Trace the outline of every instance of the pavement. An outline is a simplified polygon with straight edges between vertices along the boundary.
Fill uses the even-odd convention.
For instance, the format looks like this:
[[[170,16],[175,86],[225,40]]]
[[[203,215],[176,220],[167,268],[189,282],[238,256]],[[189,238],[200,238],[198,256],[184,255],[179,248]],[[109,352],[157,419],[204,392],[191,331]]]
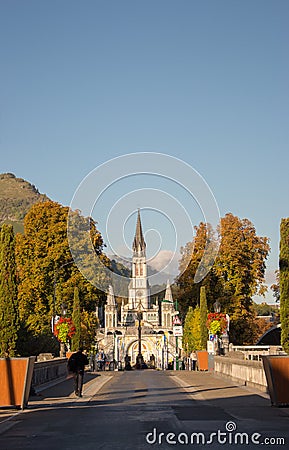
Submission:
[[[43,391],[38,395],[30,398],[28,408],[23,411],[11,410],[0,410],[0,450],[50,449],[61,450],[87,449],[124,450],[156,448],[164,449],[191,446],[207,446],[214,449],[225,448],[255,448],[259,445],[268,445],[272,447],[289,448],[289,408],[272,408],[268,394],[242,386],[209,372],[165,371],[142,370],[142,371],[86,373],[82,399],[74,395],[72,379],[68,379]]]
[[[72,407],[75,405],[85,403],[97,393],[101,389],[103,385],[111,379],[113,374],[112,372],[102,372],[101,373],[89,372],[85,373],[83,388],[83,397],[77,397],[74,392],[73,383],[73,377],[69,374],[66,379],[59,381],[55,380],[49,384],[51,385],[43,389],[38,390],[36,395],[31,395],[26,409],[22,410],[18,408],[4,408],[0,409],[0,435],[17,423],[20,419],[20,415],[33,411],[36,409],[62,407]],[[1,445],[0,450],[2,450]]]

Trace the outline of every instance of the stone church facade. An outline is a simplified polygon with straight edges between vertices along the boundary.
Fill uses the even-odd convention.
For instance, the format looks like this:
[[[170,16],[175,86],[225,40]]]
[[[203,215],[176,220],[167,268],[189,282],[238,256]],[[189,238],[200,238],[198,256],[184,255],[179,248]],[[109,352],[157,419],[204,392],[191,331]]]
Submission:
[[[168,281],[164,298],[156,304],[151,302],[150,289],[147,272],[146,245],[143,235],[140,213],[138,210],[136,229],[132,247],[133,252],[132,263],[132,274],[128,289],[128,300],[126,304],[123,300],[119,310],[112,287],[110,286],[106,304],[104,308],[103,321],[103,327],[97,330],[97,345],[99,350],[104,352],[108,360],[114,360],[123,366],[126,355],[130,357],[132,366],[136,363],[139,350],[139,345],[141,341],[141,352],[144,362],[149,363],[160,369],[166,369],[169,362],[173,360],[176,354],[175,339],[173,335],[173,319],[176,314],[171,289]],[[138,338],[141,333],[141,339]]]

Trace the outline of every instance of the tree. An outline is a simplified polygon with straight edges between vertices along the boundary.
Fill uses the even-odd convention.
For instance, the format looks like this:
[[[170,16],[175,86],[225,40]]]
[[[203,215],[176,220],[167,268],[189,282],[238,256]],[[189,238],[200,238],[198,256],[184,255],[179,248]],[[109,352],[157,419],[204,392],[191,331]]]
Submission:
[[[278,312],[279,312],[277,305],[271,305],[264,302],[262,303],[253,303],[254,312],[255,311],[257,316],[278,316]]]
[[[1,357],[12,357],[16,355],[17,351],[16,349],[18,336],[19,324],[17,298],[17,283],[16,274],[15,251],[15,239],[12,226],[3,224],[1,228],[0,235],[0,341]]]
[[[281,329],[281,344],[286,352],[289,353],[289,218],[281,219],[280,232],[280,248],[279,267],[280,289],[280,307]]]
[[[72,351],[76,351],[78,350],[80,346],[81,328],[81,319],[80,306],[79,295],[79,291],[77,287],[75,287],[74,292],[73,309],[72,318],[76,331],[73,337],[72,338]]]
[[[206,246],[210,246],[212,249],[217,244],[216,239],[210,225],[201,222],[198,227],[194,227],[195,231],[195,235],[192,242],[188,242],[185,246],[181,248],[181,255],[182,255],[179,266],[179,276],[177,277],[176,284],[178,288],[178,297],[180,301],[180,310],[184,316],[189,306],[195,307],[199,302],[201,286],[206,286],[208,304],[212,306],[216,299],[219,287],[218,282],[213,267],[201,283],[195,283],[194,279],[204,254]],[[210,252],[207,252],[207,259],[210,259]]]
[[[95,311],[96,303],[104,301],[105,295],[88,281],[84,277],[73,262],[67,236],[67,220],[69,208],[62,206],[55,202],[48,201],[33,205],[24,219],[24,235],[17,235],[16,250],[16,258],[19,277],[18,297],[20,318],[25,332],[38,338],[46,336],[47,346],[44,350],[42,345],[42,351],[51,351],[51,319],[53,315],[60,314],[62,303],[67,303],[68,310],[72,310],[75,285],[79,289],[80,308],[90,312]],[[103,253],[104,244],[100,233],[97,229],[94,221],[89,218],[89,233],[92,247],[99,256],[105,265],[109,266],[109,260]],[[78,212],[74,212],[80,225],[87,223],[87,219],[82,217]],[[79,241],[79,247],[82,253],[84,259],[87,249]],[[27,344],[31,338],[27,336]],[[102,273],[98,274],[102,278]]]
[[[196,306],[195,308],[189,307],[185,320],[184,326],[183,341],[183,345],[188,355],[195,350],[202,350],[201,336],[200,315],[200,307]]]
[[[230,338],[233,343],[238,344],[245,344],[251,342],[252,339],[251,330],[253,334],[252,324],[254,320],[253,302],[252,297],[257,294],[262,295],[266,292],[265,279],[265,262],[270,249],[268,242],[268,238],[257,236],[256,231],[252,223],[247,219],[241,219],[235,216],[230,213],[221,219],[220,230],[221,240],[220,251],[215,263],[215,269],[216,273],[220,278],[223,288],[224,295],[221,302],[222,306],[222,310],[230,315]]]
[[[200,327],[201,341],[201,345],[202,349],[207,349],[208,332],[206,324],[207,318],[207,313],[208,313],[207,309],[206,290],[205,286],[202,286],[200,290]]]
[[[188,243],[182,250],[182,256],[180,264],[180,274],[177,280],[179,291],[178,295],[180,300],[181,307],[186,311],[189,305],[196,306],[201,286],[205,286],[208,305],[208,309],[212,310],[216,299],[221,303],[222,311],[229,314],[231,319],[230,328],[230,337],[232,342],[236,344],[244,344],[252,340],[252,334],[250,337],[251,326],[254,319],[253,302],[252,297],[257,294],[262,295],[266,292],[265,279],[265,262],[270,249],[267,238],[257,236],[255,228],[249,220],[239,218],[230,213],[221,219],[219,230],[220,247],[219,252],[210,271],[200,284],[194,284],[194,278],[197,268],[202,258],[207,240],[211,242],[213,247],[215,238],[209,226],[203,223],[195,228],[196,232],[192,242]]]
[[[275,298],[276,302],[280,302],[280,285],[279,274],[279,270],[277,270],[275,271],[276,277],[276,283],[272,284],[270,287],[273,293],[273,297]]]
[[[189,354],[191,353],[193,349],[193,331],[192,333],[193,327],[193,320],[194,314],[193,309],[190,305],[189,307],[185,318],[184,325],[182,343],[183,347],[188,355]]]
[[[95,312],[90,312],[83,310],[81,314],[81,345],[87,349],[92,349],[95,345],[96,330],[99,325]]]

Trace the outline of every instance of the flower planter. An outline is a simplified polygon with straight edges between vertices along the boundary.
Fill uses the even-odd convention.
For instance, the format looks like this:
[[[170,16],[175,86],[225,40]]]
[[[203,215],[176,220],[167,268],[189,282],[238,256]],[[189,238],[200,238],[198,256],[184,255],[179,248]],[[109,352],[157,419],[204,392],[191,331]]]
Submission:
[[[0,384],[1,388],[0,393],[0,407],[18,407],[24,409],[28,402],[33,372],[34,364],[36,358],[34,357],[20,358],[0,358]]]
[[[198,370],[203,371],[208,371],[208,352],[206,351],[196,351],[197,359]]]
[[[288,390],[289,382],[289,356],[275,355],[268,356],[262,356],[264,370],[265,372],[271,403],[274,406],[289,406],[289,388]]]

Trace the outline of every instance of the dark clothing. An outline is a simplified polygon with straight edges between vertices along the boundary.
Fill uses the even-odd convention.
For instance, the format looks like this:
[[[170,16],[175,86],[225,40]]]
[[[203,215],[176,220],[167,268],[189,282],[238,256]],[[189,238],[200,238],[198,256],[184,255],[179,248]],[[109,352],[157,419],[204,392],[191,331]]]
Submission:
[[[80,351],[76,351],[78,352],[72,354],[69,359],[68,362],[68,366],[69,370],[73,373],[74,381],[74,390],[76,395],[81,396],[82,394],[83,378],[85,365],[88,365],[88,360],[87,356]]]
[[[82,396],[82,389],[83,383],[84,371],[80,370],[74,373],[73,372],[74,384],[74,391],[77,396]]]
[[[68,366],[72,368],[71,372],[76,372],[76,370],[82,370],[84,371],[85,366],[89,364],[87,356],[80,351],[77,351],[71,355],[68,362]]]

